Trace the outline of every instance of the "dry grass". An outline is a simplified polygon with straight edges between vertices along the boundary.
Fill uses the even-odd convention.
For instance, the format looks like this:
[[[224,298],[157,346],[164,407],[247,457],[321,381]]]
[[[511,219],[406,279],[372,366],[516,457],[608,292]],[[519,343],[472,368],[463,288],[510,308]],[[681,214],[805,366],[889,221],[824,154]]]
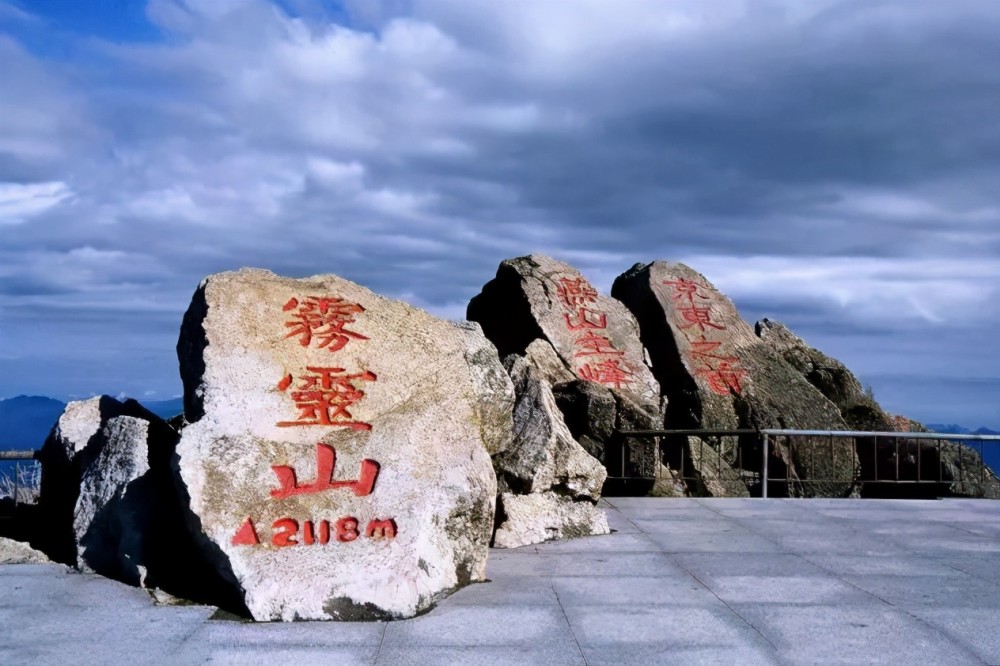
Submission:
[[[7,498],[13,498],[18,503],[32,504],[37,502],[40,490],[41,472],[41,467],[37,462],[18,463],[12,470],[0,471],[0,499]]]

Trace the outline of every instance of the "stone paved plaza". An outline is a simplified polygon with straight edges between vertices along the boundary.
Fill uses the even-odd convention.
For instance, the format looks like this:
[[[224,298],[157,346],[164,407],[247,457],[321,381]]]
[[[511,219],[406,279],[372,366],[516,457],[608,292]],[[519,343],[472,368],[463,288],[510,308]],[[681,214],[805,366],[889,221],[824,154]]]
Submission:
[[[400,622],[256,624],[211,618],[215,609],[196,606],[156,606],[144,591],[54,565],[0,565],[0,664],[216,663],[221,664],[546,664],[870,664],[1000,664],[1000,502],[973,500],[911,501],[610,498],[605,503],[614,534],[490,553],[489,582],[461,590],[424,616]]]

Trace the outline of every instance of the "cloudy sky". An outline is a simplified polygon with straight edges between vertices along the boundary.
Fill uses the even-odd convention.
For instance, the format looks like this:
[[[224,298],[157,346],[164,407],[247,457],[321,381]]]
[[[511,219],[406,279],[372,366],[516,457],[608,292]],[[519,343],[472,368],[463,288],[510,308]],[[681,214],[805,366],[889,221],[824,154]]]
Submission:
[[[574,264],[604,290],[632,263],[663,259],[687,262],[732,297],[749,321],[766,316],[784,321],[809,343],[849,364],[888,409],[926,421],[1000,428],[1000,2],[993,0],[416,0],[282,0],[0,0],[0,398],[25,393],[67,398],[102,392],[165,400],[181,392],[174,346],[182,314],[198,281],[211,272],[258,265],[292,277],[331,272],[454,319],[504,258],[542,251]]]

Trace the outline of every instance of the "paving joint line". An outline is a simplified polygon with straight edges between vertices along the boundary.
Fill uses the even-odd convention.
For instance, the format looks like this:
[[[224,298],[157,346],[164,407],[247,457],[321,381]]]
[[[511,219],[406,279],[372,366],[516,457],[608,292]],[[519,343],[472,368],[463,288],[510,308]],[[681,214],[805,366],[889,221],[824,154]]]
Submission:
[[[585,666],[589,666],[589,663],[577,636],[569,618],[554,585],[550,581],[550,588],[551,588],[566,622],[572,636]]]
[[[389,621],[385,621],[378,648],[375,656],[371,664],[377,664],[381,654],[384,643],[386,633],[389,625]]]
[[[674,554],[664,552],[670,561],[690,576],[706,589],[736,617],[749,627],[771,648],[773,656],[780,662],[784,662],[777,647],[755,624],[745,617],[723,599],[708,585],[696,574],[677,560]],[[724,515],[715,510],[710,508],[710,510],[728,521],[731,521],[739,525],[739,523],[730,517]]]

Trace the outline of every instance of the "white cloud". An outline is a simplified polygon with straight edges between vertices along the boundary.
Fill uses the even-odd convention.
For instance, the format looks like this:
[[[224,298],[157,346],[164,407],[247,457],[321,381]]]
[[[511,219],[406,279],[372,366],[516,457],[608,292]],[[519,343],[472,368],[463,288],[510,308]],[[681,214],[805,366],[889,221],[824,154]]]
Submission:
[[[29,218],[39,214],[57,205],[72,196],[72,192],[63,181],[24,184],[14,183],[0,183],[0,226],[7,225],[21,224]]]
[[[1000,298],[1000,259],[971,260],[914,258],[770,257],[735,258],[731,256],[692,255],[684,258],[684,262],[702,272],[724,293],[736,300],[746,299],[759,303],[773,302],[776,306],[825,300],[829,305],[831,316],[869,326],[876,325],[890,329],[904,325],[909,320],[940,326],[974,326],[982,322],[984,315],[996,316],[996,304]]]

